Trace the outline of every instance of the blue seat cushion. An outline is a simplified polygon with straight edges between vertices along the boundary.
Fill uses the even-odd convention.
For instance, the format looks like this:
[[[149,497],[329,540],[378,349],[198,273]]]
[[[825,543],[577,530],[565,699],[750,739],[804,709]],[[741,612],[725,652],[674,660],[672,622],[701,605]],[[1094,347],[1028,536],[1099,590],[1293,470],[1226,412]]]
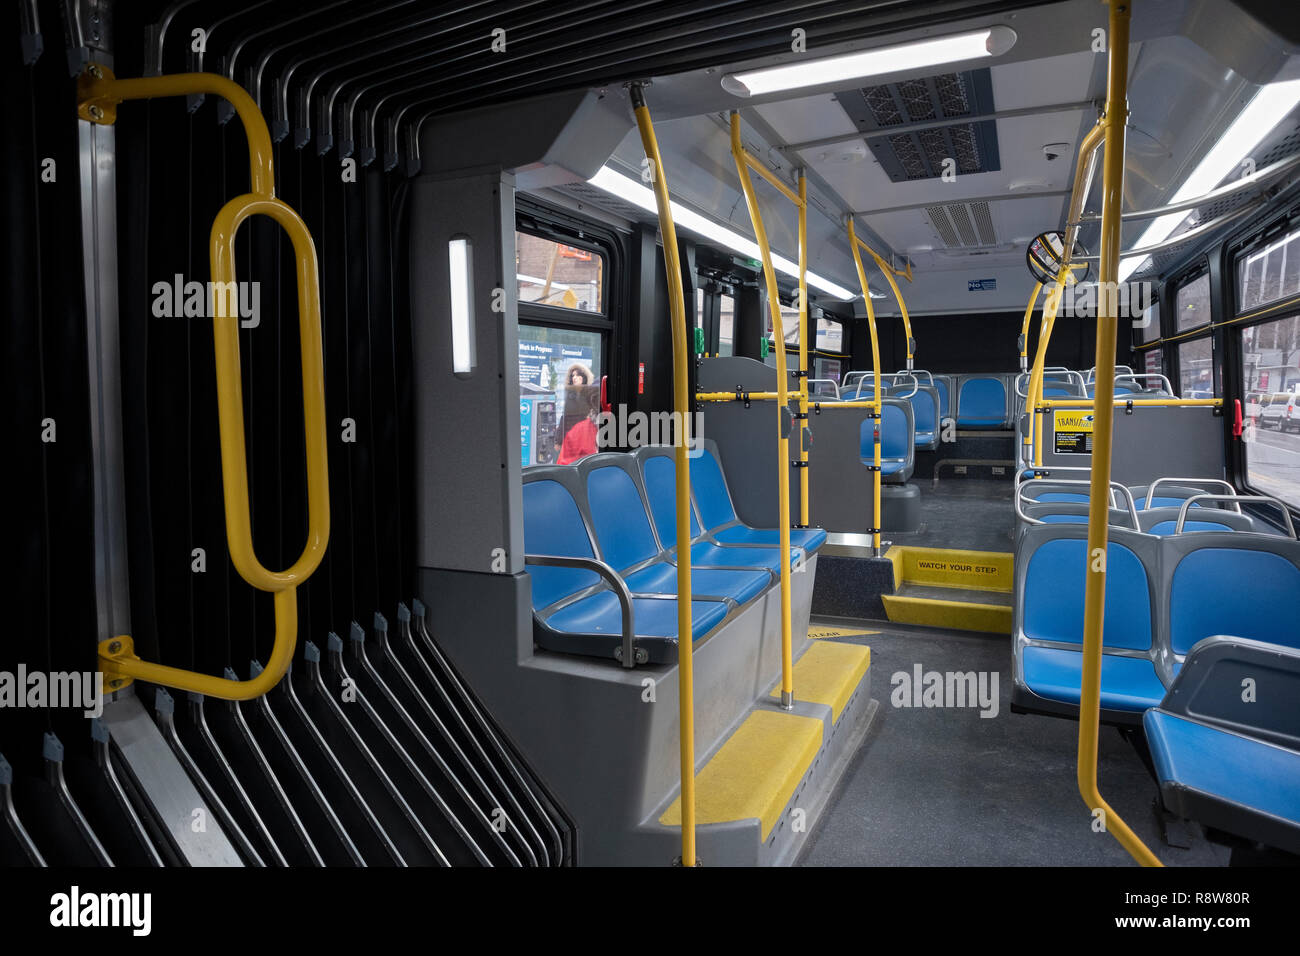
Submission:
[[[771,580],[771,575],[765,570],[728,570],[691,567],[691,586],[693,594],[731,598],[742,605],[762,592]],[[676,595],[677,591],[677,567],[664,561],[658,561],[628,575],[624,579],[630,591],[641,593],[659,593]]]
[[[1102,654],[1100,706],[1105,709],[1139,712],[1158,705],[1164,699],[1165,689],[1149,659]],[[1022,664],[1025,683],[1034,693],[1049,700],[1077,705],[1080,699],[1082,667],[1082,652],[1072,650],[1028,645],[1023,650]]]
[[[1088,521],[1088,515],[1062,514],[1044,514],[1037,517],[1045,523],[1067,523],[1086,524]]]
[[[1089,503],[1089,497],[1086,493],[1064,492],[1046,492],[1035,498],[1030,499],[1043,502],[1055,502],[1059,503],[1063,502],[1076,503]]]
[[[893,461],[882,459],[881,472],[882,476],[895,474],[905,466],[906,462],[898,460]],[[870,461],[864,461],[863,464],[870,464]]]
[[[546,619],[546,625],[555,631],[573,634],[605,634],[616,636],[622,635],[622,618],[620,605],[615,594],[607,591],[589,596],[563,608]],[[677,600],[633,598],[634,625],[637,636],[677,638]],[[721,602],[703,601],[692,601],[692,617],[693,639],[700,639],[727,616],[727,606]]]
[[[703,541],[692,544],[691,553],[692,566],[707,566],[741,568],[763,568],[779,573],[781,565],[780,550],[775,548],[753,548],[741,546],[723,546]],[[797,562],[797,553],[792,547],[791,556],[791,567]]]
[[[927,445],[933,443],[935,436],[933,430],[918,430],[916,433],[916,441],[918,445]]]
[[[523,487],[525,553],[571,557],[594,557],[585,523],[572,496],[566,487],[559,482],[547,479],[525,483]],[[596,572],[581,569],[530,565],[527,570],[532,580],[533,607],[539,609],[600,581]]]
[[[737,525],[711,533],[719,543],[773,546],[779,546],[779,529],[758,529],[743,525]],[[792,546],[802,548],[810,552],[816,550],[825,542],[827,535],[824,529],[817,528],[791,528],[790,533],[790,542]]]
[[[1162,784],[1170,784],[1229,802],[1300,825],[1300,754],[1275,745],[1205,725],[1183,717],[1152,710],[1144,715],[1143,722],[1157,774]]]

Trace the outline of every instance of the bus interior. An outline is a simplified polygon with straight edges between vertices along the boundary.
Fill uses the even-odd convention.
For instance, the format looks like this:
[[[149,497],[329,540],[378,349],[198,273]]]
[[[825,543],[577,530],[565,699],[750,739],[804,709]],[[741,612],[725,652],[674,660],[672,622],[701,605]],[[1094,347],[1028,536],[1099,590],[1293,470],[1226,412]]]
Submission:
[[[6,6],[3,69],[19,110],[4,142],[7,429],[17,442],[5,574],[10,636],[0,653],[0,862],[9,867],[1276,866],[1300,862],[1300,31],[1292,10],[1263,0],[620,1],[20,0]]]

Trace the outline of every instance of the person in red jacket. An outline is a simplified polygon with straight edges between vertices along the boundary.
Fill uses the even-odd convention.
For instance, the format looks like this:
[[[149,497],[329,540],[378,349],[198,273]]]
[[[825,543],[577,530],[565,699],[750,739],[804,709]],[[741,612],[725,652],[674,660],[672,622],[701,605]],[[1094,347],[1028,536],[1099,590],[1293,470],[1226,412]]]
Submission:
[[[581,402],[581,407],[585,408],[585,415],[567,431],[564,437],[557,463],[562,465],[572,463],[588,455],[596,453],[598,430],[596,420],[596,408],[598,401],[598,392],[590,387],[571,388],[571,395]]]

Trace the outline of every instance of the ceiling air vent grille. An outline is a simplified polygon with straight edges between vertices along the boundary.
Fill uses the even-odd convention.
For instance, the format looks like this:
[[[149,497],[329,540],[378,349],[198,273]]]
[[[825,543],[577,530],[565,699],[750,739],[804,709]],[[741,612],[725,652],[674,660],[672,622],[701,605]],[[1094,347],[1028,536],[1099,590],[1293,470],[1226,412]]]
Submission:
[[[572,183],[558,186],[555,188],[580,200],[599,207],[634,222],[642,220],[652,215],[633,205],[587,183]]]
[[[987,68],[959,73],[953,73],[862,88],[837,94],[837,99],[862,132],[874,155],[895,182],[941,177],[945,170],[945,160],[952,160],[951,167],[957,175],[996,171],[1001,168],[995,120],[964,119],[993,113],[991,74]]]
[[[992,223],[988,204],[984,202],[960,203],[938,204],[925,207],[926,213],[936,233],[947,248],[977,248],[997,245],[997,237]]]

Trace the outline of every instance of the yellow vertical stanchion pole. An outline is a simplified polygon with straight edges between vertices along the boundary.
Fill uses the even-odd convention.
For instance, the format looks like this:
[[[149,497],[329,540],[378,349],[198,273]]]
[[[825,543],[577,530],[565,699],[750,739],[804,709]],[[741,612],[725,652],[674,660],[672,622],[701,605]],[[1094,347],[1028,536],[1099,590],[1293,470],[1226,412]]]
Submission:
[[[741,138],[739,113],[733,111],[730,116],[731,149],[761,255],[775,339],[777,370],[776,408],[778,419],[778,448],[779,546],[781,557],[780,581],[782,645],[782,679],[781,706],[786,709],[793,708],[793,683],[790,545],[789,431],[789,408],[788,373],[778,288],[771,260],[770,248],[748,169],[748,162]]]
[[[808,381],[809,375],[807,350],[809,313],[807,298],[806,274],[807,266],[807,190],[806,171],[800,168],[798,182],[800,203],[798,209],[799,281],[800,337],[800,387],[799,406],[800,488],[800,528],[810,526],[809,501],[809,450],[805,442],[805,431],[808,421],[809,397]]]
[[[853,220],[851,215],[847,223],[848,236],[866,307],[873,359],[874,391],[872,403],[874,425],[873,462],[873,524],[872,528],[873,556],[881,556],[881,527],[882,521],[881,486],[882,480],[881,465],[881,427],[883,422],[881,398],[880,357],[874,310],[865,271],[858,248],[859,242],[856,235]]]
[[[640,84],[631,84],[629,90],[645,154],[649,160],[664,252],[669,299],[673,360],[673,391],[674,413],[681,427],[675,449],[676,525],[678,611],[678,672],[682,866],[694,866],[697,861],[695,845],[695,780],[693,684],[693,636],[689,460],[686,434],[690,405],[685,312],[679,257],[669,195],[653,126]]]
[[[1031,428],[1034,444],[1033,462],[1035,467],[1042,467],[1042,433],[1044,429],[1040,427],[1037,417],[1042,398],[1042,394],[1046,353],[1063,293],[1063,284],[1065,273],[1064,268],[1056,281],[1049,287],[1043,310],[1035,360],[1028,389],[1027,407],[1031,408]]]
[[[1035,305],[1043,286],[1042,282],[1036,282],[1030,296],[1023,318],[1019,345],[1020,357],[1020,368],[1022,372],[1028,371],[1028,334]]]
[[[1078,788],[1085,803],[1095,815],[1099,810],[1106,828],[1141,865],[1159,866],[1161,862],[1100,795],[1097,776],[1101,664],[1104,621],[1112,440],[1114,371],[1117,331],[1117,280],[1119,262],[1127,111],[1126,97],[1131,0],[1110,0],[1109,23],[1109,52],[1102,197],[1095,394],[1108,399],[1094,403],[1094,427],[1087,543],[1087,561],[1077,771]]]
[[[1028,334],[1035,305],[1043,286],[1042,282],[1036,282],[1030,296],[1024,315],[1019,343],[1021,374],[1028,372]],[[1025,409],[1028,415],[1028,427],[1023,440],[1024,447],[1020,453],[1020,462],[1032,461],[1033,437],[1037,427],[1037,413],[1033,395],[1032,378],[1026,384],[1026,400]],[[1040,340],[1042,337],[1042,324],[1040,320]]]

